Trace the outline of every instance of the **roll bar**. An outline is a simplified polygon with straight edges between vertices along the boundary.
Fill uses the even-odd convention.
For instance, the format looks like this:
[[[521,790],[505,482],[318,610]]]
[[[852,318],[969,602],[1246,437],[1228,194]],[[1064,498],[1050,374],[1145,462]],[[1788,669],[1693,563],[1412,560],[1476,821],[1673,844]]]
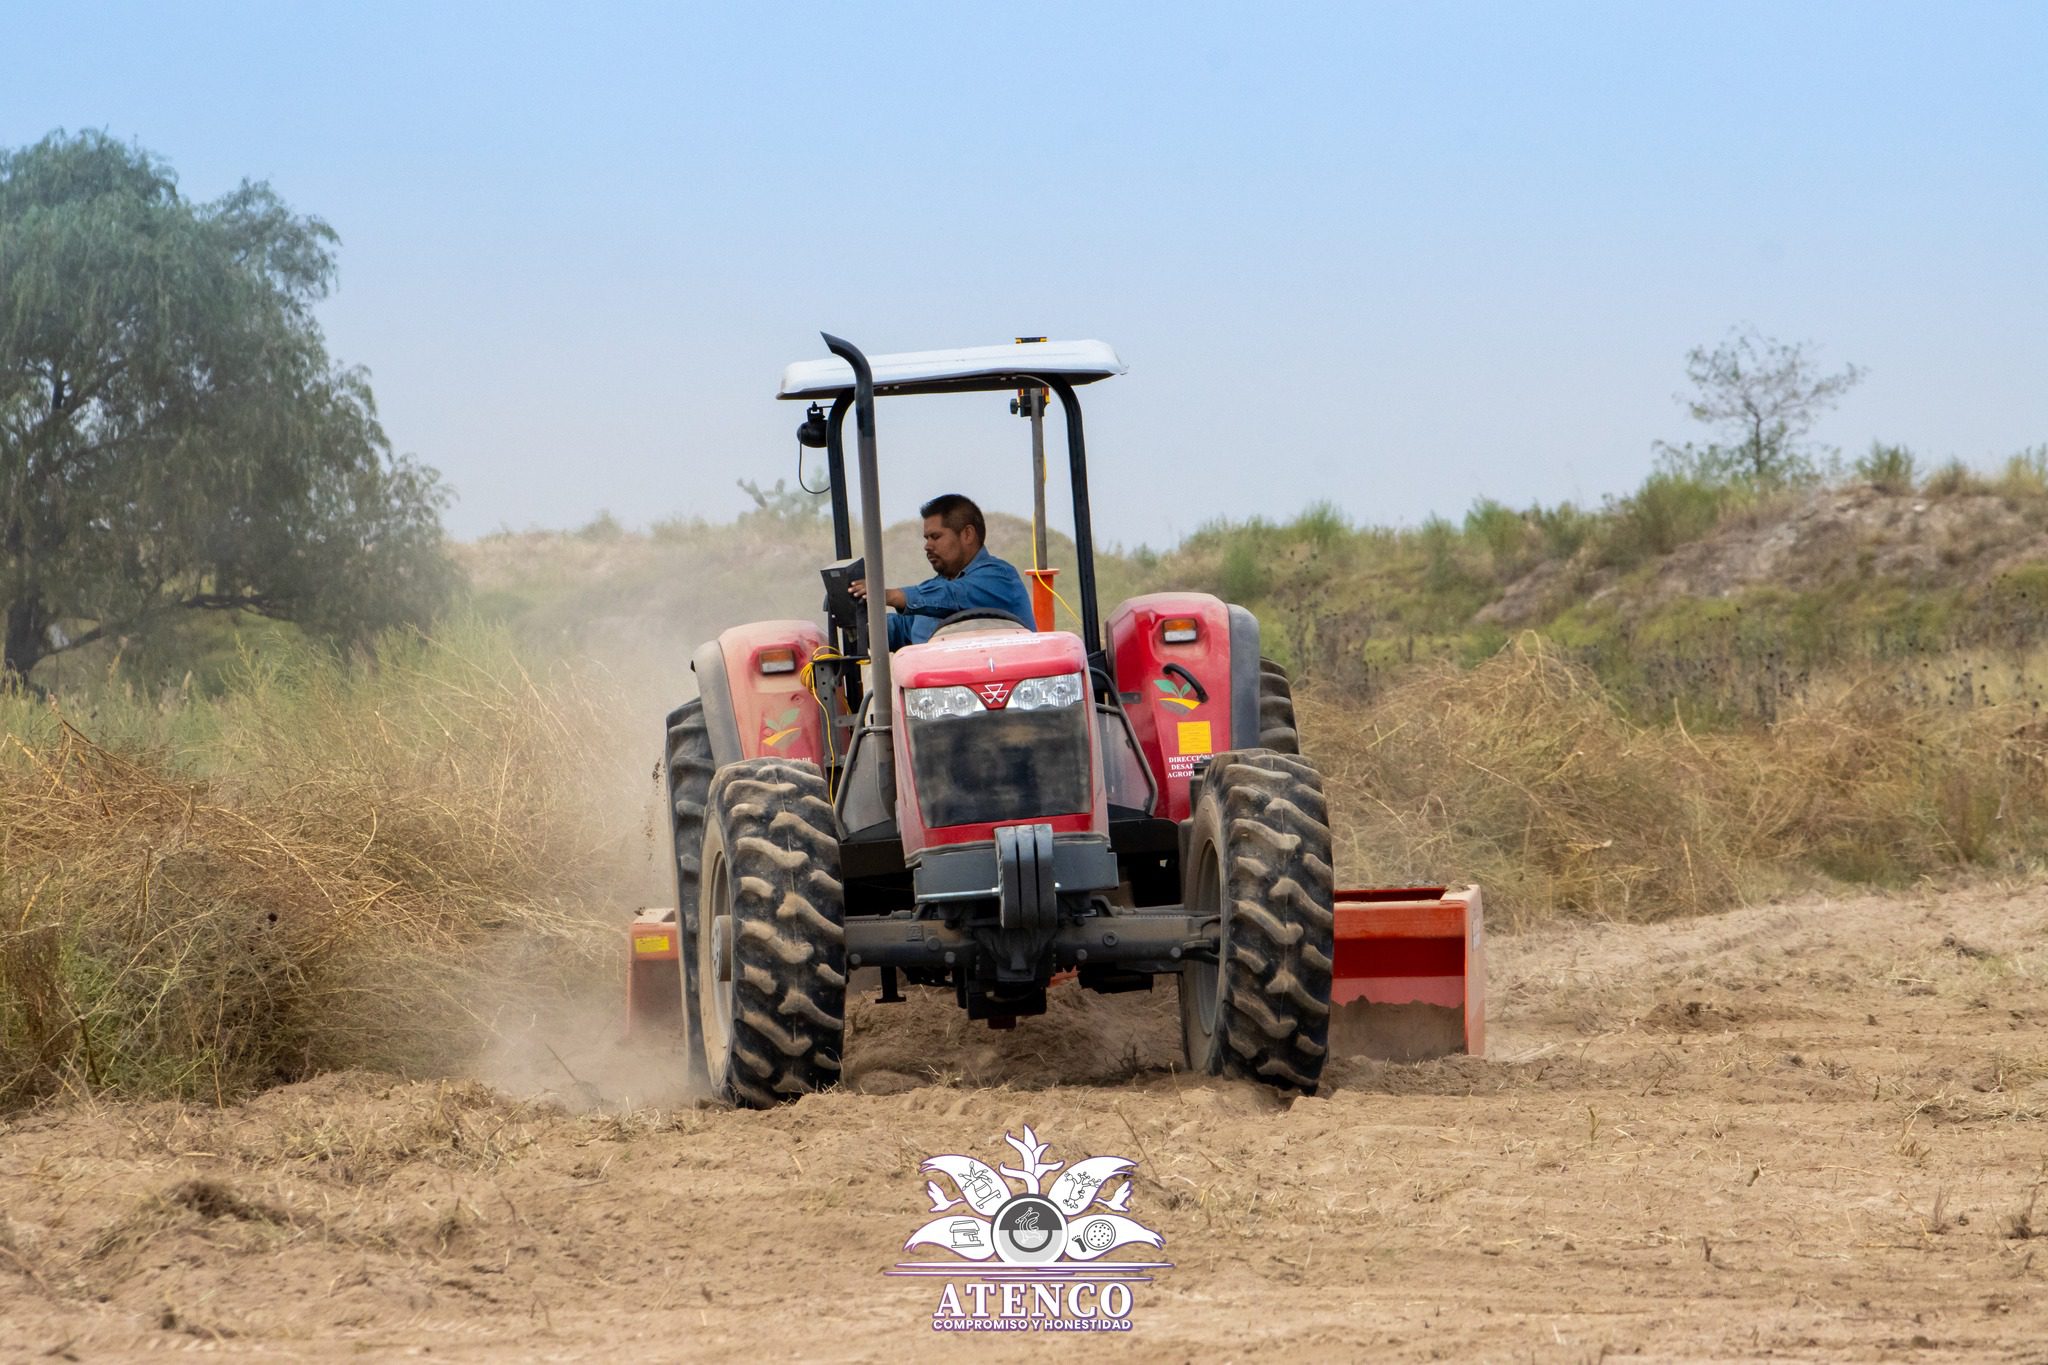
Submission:
[[[846,489],[843,427],[847,412],[866,406],[860,419],[863,550],[870,582],[881,582],[880,515],[877,496],[871,501],[870,490],[873,425],[872,375],[857,349],[827,334],[826,345],[855,368],[856,389],[836,396],[828,418],[827,449],[836,557],[843,559],[852,556],[849,502]],[[1106,670],[1111,666],[1103,650],[1100,629],[1082,411],[1073,383],[1061,376],[1034,374],[1020,370],[1015,377],[1019,387],[1046,387],[1058,396],[1066,426],[1083,640],[1092,664]],[[870,601],[870,641],[886,641],[886,627],[875,625],[873,597]],[[888,681],[886,672],[876,673],[878,691]]]
[[[895,813],[892,734],[893,696],[887,622],[886,581],[883,577],[883,539],[875,434],[873,376],[867,359],[857,347],[830,334],[820,333],[830,351],[848,362],[854,373],[853,407],[856,415],[866,577],[871,589],[866,596],[872,693],[867,729],[878,743],[876,762],[883,807],[892,819]],[[835,535],[842,518],[843,482],[834,481]],[[830,433],[836,435],[844,413],[844,396],[835,402]]]

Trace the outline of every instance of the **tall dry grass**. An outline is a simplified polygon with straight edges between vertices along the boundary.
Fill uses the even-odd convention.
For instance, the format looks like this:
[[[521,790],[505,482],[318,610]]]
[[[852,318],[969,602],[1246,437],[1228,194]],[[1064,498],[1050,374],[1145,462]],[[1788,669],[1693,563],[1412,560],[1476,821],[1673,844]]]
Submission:
[[[299,650],[248,662],[228,695],[144,700],[109,689],[88,704],[0,698],[0,1107],[70,1090],[225,1098],[341,1066],[429,1072],[463,1064],[539,1003],[615,993],[619,911],[662,888],[649,878],[651,723],[620,729],[613,685],[591,674],[528,668],[506,630],[471,624],[384,643],[373,662]],[[1480,881],[1503,928],[1565,915],[1642,919],[1714,909],[1766,890],[1825,879],[1879,883],[2032,859],[2048,829],[2048,728],[2025,689],[1930,688],[1923,679],[1868,672],[1811,683],[1766,727],[1708,733],[1631,721],[1590,673],[1532,635],[1474,669],[1426,665],[1364,703],[1310,691],[1300,698],[1304,733],[1329,782],[1345,882]]]
[[[77,710],[13,694],[0,707],[0,1105],[71,1089],[224,1098],[340,1065],[427,1070],[452,1064],[488,1041],[500,1008],[610,972],[616,933],[610,889],[638,831],[621,813],[638,789],[621,791],[603,704],[587,678],[528,672],[501,631],[466,624],[434,637],[387,640],[373,663],[305,651],[248,665],[229,696],[151,704],[113,693]]]
[[[1947,705],[1877,670],[1813,683],[1768,727],[1695,735],[1678,723],[1647,727],[1629,721],[1593,676],[1536,636],[1525,636],[1476,669],[1428,666],[1363,706],[1314,692],[1301,697],[1303,736],[1326,775],[1339,825],[1340,874],[1350,882],[1480,882],[1495,912],[1516,926],[1562,915],[1646,919],[1719,908],[1750,894],[1829,879],[1890,884],[1974,866],[2029,863],[2048,832],[2048,731],[2032,702]]]

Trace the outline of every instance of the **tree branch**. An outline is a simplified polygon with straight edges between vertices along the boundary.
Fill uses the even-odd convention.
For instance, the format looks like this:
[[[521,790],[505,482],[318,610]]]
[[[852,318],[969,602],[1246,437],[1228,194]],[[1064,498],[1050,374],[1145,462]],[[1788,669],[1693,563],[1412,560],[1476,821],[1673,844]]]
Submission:
[[[247,609],[266,616],[279,616],[283,609],[273,598],[260,594],[211,594],[201,593],[156,604],[133,616],[99,623],[86,632],[45,650],[42,657],[49,657],[111,637],[136,632],[155,619],[180,610],[214,610]]]

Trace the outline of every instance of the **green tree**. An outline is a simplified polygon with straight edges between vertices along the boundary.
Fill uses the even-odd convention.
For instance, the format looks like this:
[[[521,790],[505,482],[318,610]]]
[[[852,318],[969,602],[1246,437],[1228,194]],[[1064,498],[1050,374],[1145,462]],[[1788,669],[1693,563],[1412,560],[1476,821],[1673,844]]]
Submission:
[[[295,215],[265,184],[249,182],[210,204],[183,199],[168,165],[100,133],[58,133],[29,148],[0,151],[0,611],[4,611],[3,672],[24,679],[41,658],[106,637],[139,634],[190,611],[240,609],[297,622],[342,639],[430,614],[454,586],[438,516],[446,498],[433,471],[390,453],[364,372],[331,362],[311,309],[333,284],[335,233],[320,219]]]
[[[1687,354],[1687,374],[1695,393],[1678,397],[1694,419],[1719,429],[1727,440],[1704,447],[1660,445],[1664,466],[1672,473],[1711,482],[1739,478],[1768,487],[1811,476],[1814,463],[1801,441],[1812,428],[1865,373],[1854,364],[1832,374],[1821,374],[1811,345],[1781,343],[1748,327],[1735,329],[1715,348],[1696,347]]]

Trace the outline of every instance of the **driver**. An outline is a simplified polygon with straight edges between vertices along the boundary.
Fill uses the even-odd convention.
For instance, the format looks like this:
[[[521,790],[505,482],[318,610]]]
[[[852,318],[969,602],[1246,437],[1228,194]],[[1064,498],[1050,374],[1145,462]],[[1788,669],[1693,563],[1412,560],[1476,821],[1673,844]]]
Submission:
[[[887,588],[885,602],[895,613],[888,617],[888,644],[891,649],[928,640],[941,622],[955,613],[979,608],[1007,612],[1029,628],[1033,620],[1029,596],[1019,573],[1011,564],[990,554],[985,547],[986,527],[982,511],[971,499],[959,494],[943,494],[921,506],[925,555],[937,575],[909,588]],[[849,585],[852,596],[865,601],[868,586],[864,580]]]

